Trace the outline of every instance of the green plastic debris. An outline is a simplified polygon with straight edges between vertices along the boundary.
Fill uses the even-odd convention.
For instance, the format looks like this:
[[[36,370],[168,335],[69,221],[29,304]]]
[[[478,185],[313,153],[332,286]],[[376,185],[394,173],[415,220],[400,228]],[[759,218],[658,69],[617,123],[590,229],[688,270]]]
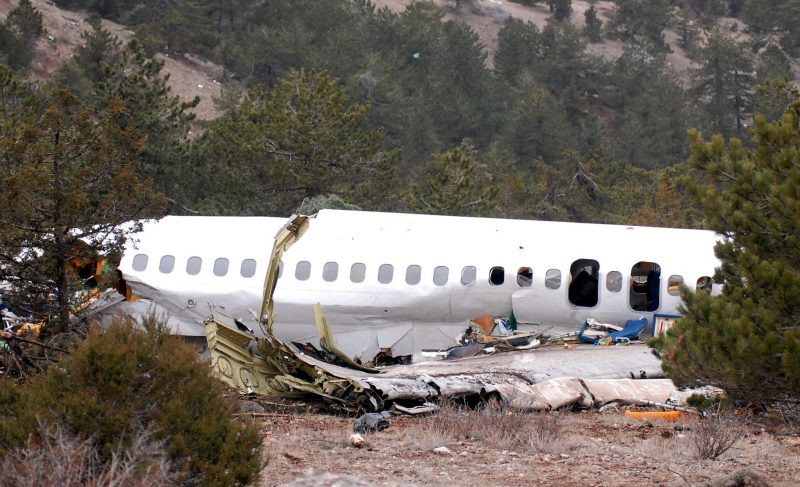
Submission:
[[[418,52],[416,52],[412,54],[412,58],[416,60],[419,60],[420,58],[420,53]]]

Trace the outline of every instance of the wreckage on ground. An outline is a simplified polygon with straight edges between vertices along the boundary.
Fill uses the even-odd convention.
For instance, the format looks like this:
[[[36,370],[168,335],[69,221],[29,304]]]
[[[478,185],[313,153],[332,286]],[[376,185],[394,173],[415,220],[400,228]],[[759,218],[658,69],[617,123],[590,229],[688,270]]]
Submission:
[[[215,371],[221,379],[242,392],[288,397],[314,396],[346,409],[373,411],[382,411],[390,407],[411,414],[432,411],[438,399],[484,399],[493,395],[518,409],[545,410],[567,407],[590,407],[613,403],[666,405],[682,403],[689,392],[680,393],[668,379],[653,379],[661,374],[659,361],[644,346],[592,347],[565,344],[566,348],[540,346],[554,339],[541,333],[513,333],[513,322],[482,317],[472,322],[459,343],[440,355],[445,360],[392,365],[379,368],[365,366],[337,347],[336,339],[319,303],[313,305],[319,348],[308,342],[282,342],[274,333],[276,316],[273,298],[284,252],[305,233],[309,219],[299,216],[278,233],[270,260],[261,312],[264,338],[260,339],[242,323],[218,313],[204,323]],[[641,334],[647,322],[645,318],[628,322],[624,328],[608,324],[607,340],[627,345]],[[578,334],[556,337],[556,341],[571,341],[582,336],[590,323],[596,331],[604,326],[591,319]],[[499,330],[502,334],[496,337],[490,333]]]

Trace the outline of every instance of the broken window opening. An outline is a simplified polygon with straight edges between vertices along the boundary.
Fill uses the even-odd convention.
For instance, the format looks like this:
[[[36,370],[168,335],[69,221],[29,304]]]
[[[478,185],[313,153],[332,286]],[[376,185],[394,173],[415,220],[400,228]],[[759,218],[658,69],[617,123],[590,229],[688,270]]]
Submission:
[[[147,268],[148,258],[147,254],[138,254],[133,258],[132,266],[133,270],[141,272]]]
[[[175,261],[175,257],[171,255],[165,255],[161,257],[159,264],[159,272],[167,274],[173,272]]]
[[[350,278],[351,282],[356,283],[360,283],[364,281],[366,273],[366,268],[365,264],[361,263],[354,263],[351,267],[350,274]]]
[[[328,282],[332,282],[336,280],[338,276],[338,263],[334,262],[326,262],[323,267],[323,279]]]
[[[244,259],[241,264],[240,269],[240,275],[245,278],[250,278],[255,275],[256,265],[256,261],[253,259]],[[280,266],[279,271],[280,273]]]
[[[593,307],[597,305],[598,301],[599,288],[598,284],[599,280],[599,265],[598,261],[591,259],[578,259],[571,264],[570,271],[570,283],[568,289],[568,296],[570,301],[574,306],[583,307]]]
[[[667,289],[669,295],[674,296],[680,296],[680,288],[684,283],[684,278],[680,275],[671,275],[668,279],[668,285]]]
[[[197,256],[193,256],[189,258],[188,257],[186,265],[186,270],[187,274],[192,275],[197,275],[201,271],[202,263],[202,259]]]
[[[213,272],[215,276],[221,277],[226,275],[228,271],[229,264],[229,260],[226,258],[219,258],[215,260],[213,267]]]
[[[713,286],[713,282],[711,276],[703,276],[698,279],[696,285],[696,291],[700,291],[711,292]]]
[[[495,266],[490,269],[489,280],[490,284],[495,285],[502,285],[504,282],[505,273],[504,275],[504,268],[500,266]]]
[[[447,283],[449,276],[449,268],[445,266],[437,266],[434,270],[433,281],[436,286],[443,286]]]
[[[606,287],[608,291],[613,292],[620,292],[622,288],[622,284],[623,278],[621,272],[617,271],[612,271],[607,274],[606,283]]]
[[[638,311],[652,312],[658,309],[660,304],[660,267],[657,263],[642,261],[634,265],[631,270],[630,290],[629,297],[630,305],[633,310]]]
[[[476,267],[472,266],[467,266],[462,269],[461,276],[461,284],[465,286],[471,286],[475,284],[477,272],[476,271]]]
[[[421,279],[421,267],[418,265],[411,265],[407,267],[405,279],[407,284],[412,285],[420,284],[419,283]]]
[[[532,277],[533,275],[531,267],[519,267],[517,275],[517,282],[520,287],[530,287],[532,284]]]
[[[311,267],[310,262],[306,261],[301,261],[297,263],[295,271],[295,278],[300,281],[305,281],[310,277]]]
[[[393,278],[393,266],[390,264],[382,264],[379,268],[378,275],[378,279],[379,283],[383,284],[387,284],[391,282]]]
[[[561,271],[557,269],[550,269],[546,272],[545,281],[545,286],[550,289],[556,289],[560,288],[561,282]]]

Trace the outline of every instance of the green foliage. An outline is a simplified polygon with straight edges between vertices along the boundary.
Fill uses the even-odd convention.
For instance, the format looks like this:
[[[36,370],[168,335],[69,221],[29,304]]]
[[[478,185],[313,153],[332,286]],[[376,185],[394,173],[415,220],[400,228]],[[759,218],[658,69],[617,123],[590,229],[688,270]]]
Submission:
[[[614,151],[617,156],[635,165],[654,168],[676,163],[685,158],[685,138],[688,114],[686,97],[680,82],[667,66],[664,55],[655,55],[640,47],[628,46],[613,65],[611,79],[616,89],[605,95],[606,103],[618,109],[621,114],[618,135],[614,144]]]
[[[699,50],[700,67],[695,71],[692,92],[702,106],[706,107],[707,126],[710,131],[728,137],[734,134],[744,134],[752,114],[752,97],[755,90],[754,61],[751,52],[746,43],[737,41],[718,27],[711,32],[704,47]]]
[[[414,212],[444,215],[486,216],[495,208],[498,190],[488,169],[479,161],[477,152],[469,141],[464,141],[461,145],[446,152],[435,155],[433,159],[416,170],[416,180],[408,195],[409,205]]]
[[[395,153],[383,150],[383,132],[364,128],[369,109],[368,104],[351,104],[337,80],[326,73],[311,71],[298,71],[292,73],[272,91],[256,91],[249,94],[239,106],[213,124],[208,131],[195,145],[196,157],[207,164],[198,174],[200,179],[192,182],[198,189],[196,206],[208,211],[224,208],[234,208],[249,213],[265,213],[288,214],[305,198],[325,194],[336,194],[356,204],[378,205],[378,200],[385,197],[383,181],[390,181]]]
[[[17,6],[8,15],[8,22],[19,34],[26,49],[30,49],[37,38],[46,33],[42,23],[42,14],[31,4],[30,0],[20,0]]]
[[[15,125],[0,129],[0,250],[0,280],[10,287],[4,291],[4,299],[17,309],[29,310],[33,321],[44,320],[59,323],[64,330],[69,329],[69,312],[73,305],[74,292],[82,286],[69,271],[69,260],[119,250],[123,236],[136,228],[122,227],[122,223],[158,214],[163,204],[162,196],[152,191],[150,181],[141,180],[137,172],[143,142],[132,128],[120,129],[119,120],[127,106],[117,99],[103,112],[81,106],[69,92],[56,90],[47,95],[40,110],[21,84],[0,71],[1,115],[10,114]]]
[[[523,161],[539,158],[553,162],[567,148],[577,148],[575,132],[564,109],[544,86],[531,79],[525,79],[512,93],[513,104],[505,118],[505,125],[501,134],[501,141],[508,147]]]
[[[553,14],[554,19],[560,22],[568,20],[572,14],[573,10],[571,4],[571,0],[552,0],[548,2],[548,3]]]
[[[0,449],[24,444],[28,434],[37,430],[36,418],[50,424],[63,425],[83,439],[91,438],[102,462],[109,462],[112,452],[129,447],[140,431],[151,431],[154,440],[164,442],[167,455],[182,485],[242,485],[254,480],[260,469],[260,436],[255,425],[233,421],[234,401],[225,397],[222,384],[210,376],[207,365],[198,362],[196,351],[177,337],[170,336],[156,318],[149,317],[142,324],[144,331],[130,318],[118,318],[104,331],[94,328],[72,354],[22,386],[11,385],[0,388],[0,405],[5,417],[16,419],[0,426]]]
[[[20,0],[17,6],[11,10],[4,26],[0,27],[0,46],[0,50],[5,56],[6,60],[13,68],[21,70],[27,68],[32,58],[36,42],[45,32],[42,22],[42,14],[27,0]]]
[[[617,6],[612,13],[609,24],[609,31],[623,40],[631,40],[646,39],[656,51],[669,51],[669,47],[664,40],[664,30],[669,27],[670,17],[670,0],[617,0]]]
[[[591,43],[602,42],[602,26],[603,22],[599,18],[594,3],[592,3],[588,9],[584,13],[585,25],[584,32]]]
[[[689,190],[701,207],[708,227],[727,236],[714,250],[721,262],[714,281],[724,285],[721,296],[683,290],[684,316],[666,336],[658,338],[653,345],[667,374],[680,384],[710,384],[723,388],[731,397],[756,403],[795,402],[800,398],[800,332],[796,317],[800,316],[800,205],[800,133],[798,104],[789,110],[779,122],[769,123],[761,116],[757,117],[753,133],[753,149],[747,149],[737,138],[726,144],[720,135],[707,142],[696,132],[692,133],[692,163],[699,172],[698,177],[686,180]]]

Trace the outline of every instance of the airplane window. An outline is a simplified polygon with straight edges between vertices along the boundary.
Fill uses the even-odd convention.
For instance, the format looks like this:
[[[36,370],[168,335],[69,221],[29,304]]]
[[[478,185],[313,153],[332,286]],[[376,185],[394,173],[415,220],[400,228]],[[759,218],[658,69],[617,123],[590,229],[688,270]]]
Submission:
[[[531,267],[519,267],[517,275],[517,282],[520,287],[530,287],[532,284],[532,275],[533,275]]]
[[[324,264],[323,271],[323,279],[328,282],[332,282],[336,280],[338,276],[338,263],[334,262],[328,262]]]
[[[436,286],[442,286],[446,284],[448,280],[449,275],[449,271],[448,267],[444,266],[437,266],[434,270],[433,281]]]
[[[660,288],[660,266],[656,263],[643,261],[634,265],[631,270],[631,275],[629,297],[631,308],[637,311],[653,312],[659,308]]]
[[[411,265],[407,267],[405,279],[407,284],[412,285],[420,284],[419,283],[421,279],[421,267],[418,265]]]
[[[462,269],[461,277],[461,281],[462,285],[467,286],[471,286],[475,284],[476,280],[476,268],[473,266],[467,266]]]
[[[551,269],[546,272],[545,279],[545,286],[550,289],[558,289],[561,284],[561,271],[557,269]]]
[[[351,267],[350,274],[350,278],[351,282],[356,283],[360,283],[364,281],[366,272],[366,268],[365,264],[361,263],[354,263]]]
[[[132,266],[133,270],[138,271],[143,271],[146,269],[148,261],[148,256],[145,254],[138,254],[133,258]]]
[[[684,278],[679,275],[671,275],[668,280],[668,286],[667,290],[669,295],[676,296],[680,295],[680,288],[684,283]]]
[[[711,277],[707,276],[703,276],[698,278],[696,286],[696,291],[704,291],[711,292],[713,284]]]
[[[187,259],[186,270],[187,274],[192,275],[196,275],[200,272],[202,265],[202,259],[197,256],[193,256]]]
[[[491,267],[490,271],[489,282],[493,285],[502,285],[504,282],[504,268],[499,266]]]
[[[169,273],[173,271],[175,262],[175,257],[171,255],[165,255],[161,257],[159,264],[159,271],[163,273]]]
[[[240,269],[240,274],[242,277],[249,278],[255,276],[256,266],[256,261],[253,259],[244,259],[241,264]],[[280,272],[280,266],[279,269]]]
[[[379,267],[378,276],[378,281],[383,284],[387,284],[391,282],[393,278],[393,266],[390,264],[383,264]]]
[[[606,281],[606,287],[608,291],[613,292],[617,292],[621,291],[622,287],[622,282],[623,278],[621,272],[617,271],[612,271],[607,274]]]
[[[219,258],[215,260],[213,267],[213,272],[215,276],[224,276],[228,273],[229,261],[227,258]]]
[[[301,261],[297,263],[295,271],[295,278],[298,280],[303,281],[307,280],[310,276],[311,266],[310,262],[306,261]]]
[[[578,259],[571,264],[570,271],[570,281],[568,289],[568,296],[571,303],[576,306],[583,307],[593,307],[597,305],[598,301],[599,288],[598,284],[599,278],[599,264],[596,260],[590,259]]]

